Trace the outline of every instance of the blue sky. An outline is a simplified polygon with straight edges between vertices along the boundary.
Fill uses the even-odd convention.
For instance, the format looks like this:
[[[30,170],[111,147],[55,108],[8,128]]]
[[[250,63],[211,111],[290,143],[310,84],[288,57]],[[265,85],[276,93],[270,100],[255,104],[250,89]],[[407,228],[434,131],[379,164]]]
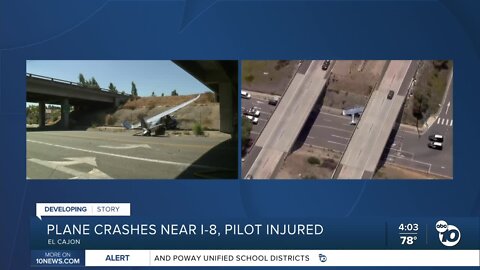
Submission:
[[[171,61],[163,60],[140,61],[132,60],[122,61],[124,60],[27,60],[27,73],[31,73],[69,81],[78,82],[79,73],[82,73],[87,80],[93,76],[102,88],[107,88],[111,81],[119,91],[131,92],[131,81],[135,82],[139,96],[151,96],[153,90],[158,97],[162,92],[169,97],[172,90],[176,89],[179,95],[184,95],[207,92],[209,89]]]

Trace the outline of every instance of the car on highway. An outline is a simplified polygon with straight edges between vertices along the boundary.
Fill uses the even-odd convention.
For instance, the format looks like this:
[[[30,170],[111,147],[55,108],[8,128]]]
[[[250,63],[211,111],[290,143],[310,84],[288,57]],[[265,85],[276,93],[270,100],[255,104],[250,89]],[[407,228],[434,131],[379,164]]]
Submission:
[[[245,110],[244,113],[246,115],[250,115],[255,117],[259,117],[260,115],[260,111],[254,107],[250,108],[249,110]]]
[[[241,91],[241,97],[243,98],[250,99],[251,98],[251,94],[246,91]]]
[[[246,115],[246,118],[250,120],[252,122],[250,123],[257,124],[258,124],[258,118],[250,115]]]
[[[443,144],[439,142],[429,142],[428,145],[428,147],[434,149],[438,150],[442,150],[443,148]]]
[[[444,140],[444,139],[443,135],[435,134],[433,134],[429,136],[429,140],[435,142],[443,142]]]
[[[390,90],[387,96],[387,99],[391,100],[393,97],[395,93],[393,90]]]
[[[323,62],[322,69],[323,70],[327,70],[329,66],[331,61],[330,60],[326,60]]]

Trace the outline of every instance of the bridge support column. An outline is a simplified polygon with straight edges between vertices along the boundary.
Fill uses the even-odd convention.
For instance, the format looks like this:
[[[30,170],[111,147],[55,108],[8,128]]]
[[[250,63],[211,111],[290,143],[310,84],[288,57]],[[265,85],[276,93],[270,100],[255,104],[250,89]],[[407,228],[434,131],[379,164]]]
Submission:
[[[220,104],[220,131],[225,133],[229,133],[235,136],[234,131],[234,108],[237,108],[237,104],[234,104],[236,100],[234,93],[234,88],[231,83],[219,83],[219,91],[218,96]]]
[[[69,121],[70,107],[69,100],[70,99],[67,98],[63,99],[61,107],[61,117],[63,125],[63,128],[68,129],[69,127]]]
[[[46,116],[45,106],[45,102],[41,101],[40,103],[39,101],[39,129],[41,129],[45,128]]]

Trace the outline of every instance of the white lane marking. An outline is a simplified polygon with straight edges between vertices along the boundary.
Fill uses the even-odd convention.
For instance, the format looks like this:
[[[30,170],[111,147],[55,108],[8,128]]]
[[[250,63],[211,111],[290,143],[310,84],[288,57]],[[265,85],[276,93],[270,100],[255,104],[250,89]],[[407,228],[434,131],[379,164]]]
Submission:
[[[341,145],[346,146],[346,144],[345,143],[341,143],[333,141],[326,141],[329,143]]]
[[[310,139],[315,139],[315,137],[309,136],[306,137]]]
[[[258,117],[259,121],[267,122],[267,120],[265,119],[259,118]]]
[[[251,134],[257,134],[257,135],[261,133],[251,130],[253,131],[250,131]]]
[[[326,112],[320,111],[320,114],[328,115],[331,116],[343,119],[346,119],[346,117],[342,115],[338,115]]]
[[[445,120],[446,119],[442,118],[441,125],[443,125]]]
[[[323,125],[313,125],[314,127],[325,128],[331,129],[344,132],[351,133],[352,131],[344,129],[337,128],[329,126]]]
[[[454,125],[453,124],[453,118],[450,123],[450,126]]]
[[[439,118],[438,117],[437,124],[441,124],[440,123],[441,118]]]
[[[449,101],[446,108],[445,114],[447,114],[450,106],[450,101]]]
[[[224,168],[202,165],[186,163],[161,160],[146,158],[137,157],[110,153],[97,151],[78,148],[55,144],[32,140],[27,140],[27,142],[35,143],[50,146],[66,149],[79,151],[89,153],[108,156],[128,159],[140,161],[150,162],[154,163],[172,165],[186,167],[193,167],[205,169],[224,169]]]
[[[96,158],[94,157],[76,157],[78,158],[73,157],[71,158],[63,158],[67,160],[68,161],[51,161],[51,163],[56,165],[59,166],[67,166],[85,163],[86,164],[93,165],[91,166],[97,167]]]
[[[127,149],[142,148],[146,148],[150,149],[151,147],[147,144],[124,144],[119,146],[111,145],[100,145],[99,147],[111,149]]]
[[[261,104],[266,104],[264,102],[257,100],[256,99],[256,103]]]
[[[69,161],[51,161],[43,160],[32,158],[27,160],[35,163],[73,176],[74,177],[70,179],[111,179],[113,178],[98,169],[96,164],[95,157],[81,157],[77,158],[65,158]],[[84,172],[80,171],[70,168],[66,167],[67,166],[78,164],[82,164],[87,163],[94,166],[95,168],[88,172]]]
[[[349,140],[349,138],[348,137],[344,137],[332,134],[331,135],[332,137],[341,138],[342,139]]]

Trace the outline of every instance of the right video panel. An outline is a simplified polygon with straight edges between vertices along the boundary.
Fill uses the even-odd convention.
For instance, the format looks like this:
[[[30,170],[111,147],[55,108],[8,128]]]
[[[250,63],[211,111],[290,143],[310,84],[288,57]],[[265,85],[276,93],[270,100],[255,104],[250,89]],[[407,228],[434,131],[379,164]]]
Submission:
[[[242,127],[242,178],[249,179],[453,179],[453,61],[448,60],[246,60],[242,62],[242,89],[241,93]]]

